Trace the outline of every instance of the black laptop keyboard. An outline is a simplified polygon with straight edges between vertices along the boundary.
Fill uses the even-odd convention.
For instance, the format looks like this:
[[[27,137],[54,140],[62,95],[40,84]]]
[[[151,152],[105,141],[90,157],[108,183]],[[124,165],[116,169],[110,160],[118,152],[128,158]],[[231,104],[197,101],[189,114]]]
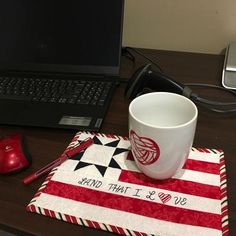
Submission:
[[[92,81],[76,80],[70,80],[35,78],[0,77],[0,99],[19,100],[37,102],[59,103],[64,104],[87,104],[94,105],[103,106],[105,102],[111,88],[112,84],[111,82]]]

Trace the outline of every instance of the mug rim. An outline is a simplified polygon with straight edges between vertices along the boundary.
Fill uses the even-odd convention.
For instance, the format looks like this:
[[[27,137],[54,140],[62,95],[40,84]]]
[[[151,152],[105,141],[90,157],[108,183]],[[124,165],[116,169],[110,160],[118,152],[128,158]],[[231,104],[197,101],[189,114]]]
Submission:
[[[132,100],[130,104],[129,105],[129,115],[133,117],[132,118],[143,125],[153,128],[166,129],[174,129],[183,127],[187,126],[192,123],[197,119],[198,113],[198,109],[194,102],[192,101],[188,98],[182,95],[174,93],[168,92],[152,92],[150,93],[144,94],[139,96]],[[136,118],[131,110],[135,102],[140,99],[144,97],[158,95],[164,94],[169,96],[178,97],[184,100],[190,104],[191,104],[194,110],[194,114],[192,118],[186,122],[182,124],[170,126],[161,126],[149,124],[140,120],[141,119]]]

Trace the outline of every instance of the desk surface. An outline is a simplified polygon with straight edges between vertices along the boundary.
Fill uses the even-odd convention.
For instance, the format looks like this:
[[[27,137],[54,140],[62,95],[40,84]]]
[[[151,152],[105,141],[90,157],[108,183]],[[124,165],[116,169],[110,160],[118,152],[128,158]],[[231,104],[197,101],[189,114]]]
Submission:
[[[17,175],[5,176],[0,176],[0,229],[15,233],[18,235],[41,235],[45,236],[58,235],[77,235],[111,235],[111,233],[100,231],[71,224],[39,215],[26,212],[25,208],[43,181],[43,178],[36,181],[28,186],[23,186],[21,180],[30,173],[37,170],[59,156],[71,140],[76,131],[38,128],[20,127],[0,126],[1,135],[6,135],[18,132],[26,136],[29,151],[33,158],[32,166],[27,170]],[[224,150],[225,154],[228,187],[229,221],[230,235],[236,235],[236,177],[235,173],[236,161],[236,147],[235,143],[236,117],[221,116],[204,111],[200,111],[194,144],[195,147],[219,148]],[[224,56],[203,54],[186,53],[162,51],[144,50],[145,53],[161,66],[166,73],[177,81],[184,83],[194,82],[221,85],[221,74]],[[117,88],[101,130],[104,133],[113,133],[119,135],[127,136],[127,132],[128,102],[124,99],[123,95],[125,83],[121,83]],[[122,58],[121,71],[121,77],[126,81],[136,68],[145,63],[144,59],[137,55],[136,63],[134,64],[126,58]],[[228,94],[215,91],[210,92],[206,89],[198,89],[198,93],[220,99],[233,99]]]

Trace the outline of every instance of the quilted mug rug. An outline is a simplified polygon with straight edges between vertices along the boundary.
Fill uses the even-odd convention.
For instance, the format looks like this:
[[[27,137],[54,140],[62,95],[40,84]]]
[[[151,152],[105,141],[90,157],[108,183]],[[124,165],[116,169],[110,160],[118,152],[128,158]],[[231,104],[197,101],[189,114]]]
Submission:
[[[130,150],[130,143],[127,137],[86,132],[78,132],[67,148],[68,149],[77,145],[82,141],[89,137],[93,138],[94,144],[84,151],[78,154],[51,171],[27,207],[28,211],[71,223],[124,235],[128,235],[189,236],[195,235],[212,236],[228,236],[228,215],[227,196],[226,175],[223,152],[221,150],[192,148],[185,165],[173,178],[161,181],[148,178],[137,169]]]

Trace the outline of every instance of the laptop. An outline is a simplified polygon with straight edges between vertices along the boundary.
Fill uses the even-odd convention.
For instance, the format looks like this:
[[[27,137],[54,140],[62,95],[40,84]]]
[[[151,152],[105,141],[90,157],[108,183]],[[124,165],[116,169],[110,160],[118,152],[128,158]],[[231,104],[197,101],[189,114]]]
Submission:
[[[65,1],[43,0],[32,1],[28,0],[1,0],[0,6],[0,124],[57,128],[96,131],[100,129],[119,78],[121,50],[124,0],[69,0]]]

